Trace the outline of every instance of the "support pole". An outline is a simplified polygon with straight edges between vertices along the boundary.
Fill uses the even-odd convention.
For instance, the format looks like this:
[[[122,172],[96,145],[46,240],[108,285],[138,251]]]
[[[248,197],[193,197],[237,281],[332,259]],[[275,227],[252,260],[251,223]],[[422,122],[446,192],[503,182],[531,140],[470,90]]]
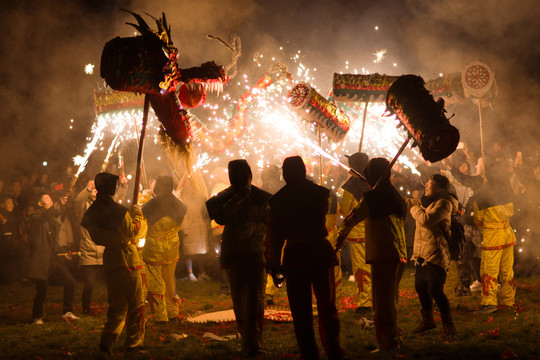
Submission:
[[[376,184],[372,187],[375,189],[378,185],[385,174],[390,172],[393,166],[399,157],[403,152],[409,143],[411,139],[411,135],[409,134],[407,138],[400,148],[397,153],[389,164],[387,168],[383,174],[378,180]]]
[[[358,152],[361,152],[363,143],[365,126],[366,122],[368,105],[369,105],[369,102],[366,102],[365,105],[363,116],[363,121],[362,125],[361,136],[359,144]]]
[[[483,169],[482,176],[485,183],[486,181],[486,176],[485,172],[486,166],[485,149],[484,136],[484,126],[483,122],[482,103],[482,99],[481,96],[478,100],[479,119],[480,129],[480,134],[481,152],[481,156],[483,165]]]
[[[320,185],[323,186],[323,168],[322,170],[323,162],[323,158],[321,154],[319,154],[319,177]],[[323,149],[322,148],[322,141],[321,126],[322,125],[318,124],[318,142],[319,148]]]
[[[142,126],[139,141],[136,172],[134,184],[133,204],[138,204],[139,185],[141,174],[141,168],[142,156],[144,141],[148,119],[149,105],[150,100],[147,94],[145,96],[144,105]]]

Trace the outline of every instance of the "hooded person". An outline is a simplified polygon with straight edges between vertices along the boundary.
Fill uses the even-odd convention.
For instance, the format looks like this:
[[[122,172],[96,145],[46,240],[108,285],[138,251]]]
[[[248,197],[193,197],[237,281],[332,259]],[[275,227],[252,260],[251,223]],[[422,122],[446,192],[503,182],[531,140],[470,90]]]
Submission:
[[[388,159],[380,158],[373,158],[369,162],[363,172],[372,190],[364,192],[363,198],[342,223],[338,240],[338,244],[342,244],[356,224],[365,220],[365,260],[371,267],[372,290],[374,319],[376,339],[379,351],[390,354],[398,351],[399,340],[397,322],[397,305],[399,294],[399,284],[407,260],[405,232],[404,228],[406,213],[406,205],[401,196],[390,182],[390,172]]]
[[[351,256],[352,270],[356,286],[355,294],[357,307],[354,312],[361,313],[371,311],[372,302],[371,275],[370,266],[366,263],[365,232],[364,222],[362,221],[355,225],[346,239],[349,243]],[[371,187],[363,181],[352,175],[342,187],[344,189],[340,212],[345,216],[349,214],[359,203],[363,198],[364,192],[371,190]],[[368,155],[362,152],[358,152],[346,157],[351,168],[362,174],[369,161]]]
[[[415,237],[412,260],[415,264],[415,288],[418,294],[421,306],[422,319],[420,325],[412,331],[416,333],[420,333],[436,327],[433,317],[433,299],[439,309],[443,326],[443,336],[447,337],[455,335],[456,329],[451,316],[450,303],[444,292],[444,286],[451,263],[449,247],[444,233],[450,228],[452,214],[458,210],[458,201],[449,192],[450,184],[448,178],[438,173],[430,177],[425,186],[425,193],[418,200],[406,199],[410,212],[416,223]]]
[[[185,205],[172,194],[174,186],[172,176],[158,176],[153,192],[157,195],[142,206],[142,212],[148,223],[148,229],[142,254],[145,265],[145,270],[148,292],[147,297],[153,313],[154,320],[159,323],[166,323],[171,319],[176,319],[179,315],[175,284],[175,272],[177,263],[179,259],[179,250],[180,242],[178,233],[181,227],[187,209]]]
[[[515,233],[510,224],[509,219],[514,213],[512,194],[509,182],[502,169],[496,166],[487,166],[486,171],[487,182],[478,190],[476,199],[474,203],[474,211],[473,220],[482,233],[480,273],[482,282],[482,295],[480,313],[491,313],[497,311],[497,305],[510,307],[514,305],[516,292],[513,267],[514,259],[514,247],[516,243]],[[498,292],[498,279],[502,285]]]
[[[144,339],[144,303],[140,270],[143,266],[137,247],[139,238],[144,237],[146,232],[146,223],[139,205],[132,204],[129,210],[112,200],[117,190],[118,176],[104,172],[96,175],[94,182],[97,192],[96,199],[84,214],[81,225],[87,229],[94,243],[104,246],[103,261],[108,291],[108,298],[109,306],[107,314],[107,320],[102,333],[99,347],[102,355],[109,358],[112,354],[112,348],[120,335],[125,323],[126,333],[125,345],[126,352],[143,352],[142,346]]]
[[[206,206],[211,219],[224,226],[222,238],[220,262],[228,280],[238,329],[243,339],[242,350],[245,355],[251,357],[263,352],[262,335],[264,315],[264,305],[266,281],[265,238],[267,228],[270,194],[251,184],[252,174],[250,167],[245,159],[229,161],[228,168],[230,186],[207,201]]]
[[[278,273],[284,273],[287,283],[287,292],[300,354],[303,359],[319,359],[319,352],[315,339],[313,325],[312,288],[316,298],[318,314],[320,339],[328,358],[339,359],[344,358],[344,352],[340,345],[340,324],[335,303],[335,290],[334,267],[338,263],[331,244],[327,239],[326,218],[329,205],[329,190],[312,182],[306,178],[306,169],[301,156],[285,158],[283,165],[283,175],[286,185],[276,193],[270,202],[270,216],[267,240],[267,257],[270,271],[274,276]]]

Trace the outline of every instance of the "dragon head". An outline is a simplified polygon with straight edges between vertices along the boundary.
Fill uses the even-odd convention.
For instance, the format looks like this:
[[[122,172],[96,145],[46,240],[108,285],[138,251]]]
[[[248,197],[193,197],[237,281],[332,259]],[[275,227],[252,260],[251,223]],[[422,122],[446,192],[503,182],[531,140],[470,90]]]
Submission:
[[[187,113],[182,108],[194,108],[204,103],[207,91],[223,92],[223,86],[229,79],[225,69],[213,61],[204,62],[201,66],[181,70],[178,65],[178,49],[174,47],[171,36],[171,30],[164,13],[160,19],[153,18],[157,26],[157,30],[151,29],[141,16],[125,9],[137,20],[137,24],[127,23],[135,28],[141,35],[129,38],[115,38],[108,42],[104,48],[101,61],[101,75],[114,90],[148,94],[153,108],[166,133],[178,144],[187,144],[189,136],[189,123],[186,119]]]

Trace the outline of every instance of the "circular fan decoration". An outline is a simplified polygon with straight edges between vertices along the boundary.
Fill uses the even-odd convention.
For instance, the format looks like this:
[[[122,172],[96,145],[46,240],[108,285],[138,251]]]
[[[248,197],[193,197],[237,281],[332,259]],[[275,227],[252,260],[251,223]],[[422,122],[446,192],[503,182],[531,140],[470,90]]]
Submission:
[[[310,98],[311,88],[308,84],[303,83],[299,83],[299,84],[292,88],[288,95],[289,99],[289,105],[294,108],[299,107],[302,105]]]
[[[471,95],[477,97],[482,97],[486,96],[492,87],[494,82],[494,74],[490,67],[486,64],[479,61],[470,63],[466,66],[462,73],[462,83],[465,90]]]

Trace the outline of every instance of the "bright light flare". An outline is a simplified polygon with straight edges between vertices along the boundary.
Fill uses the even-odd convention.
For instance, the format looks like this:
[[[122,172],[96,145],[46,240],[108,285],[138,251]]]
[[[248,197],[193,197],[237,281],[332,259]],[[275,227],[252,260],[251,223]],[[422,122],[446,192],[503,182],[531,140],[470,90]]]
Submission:
[[[95,65],[88,63],[90,64],[85,65],[85,66],[84,70],[86,74],[90,75],[94,74],[94,71]]]
[[[372,54],[376,57],[375,58],[374,63],[381,63],[383,59],[384,59],[387,52],[387,49],[381,49],[383,50],[379,50]]]

